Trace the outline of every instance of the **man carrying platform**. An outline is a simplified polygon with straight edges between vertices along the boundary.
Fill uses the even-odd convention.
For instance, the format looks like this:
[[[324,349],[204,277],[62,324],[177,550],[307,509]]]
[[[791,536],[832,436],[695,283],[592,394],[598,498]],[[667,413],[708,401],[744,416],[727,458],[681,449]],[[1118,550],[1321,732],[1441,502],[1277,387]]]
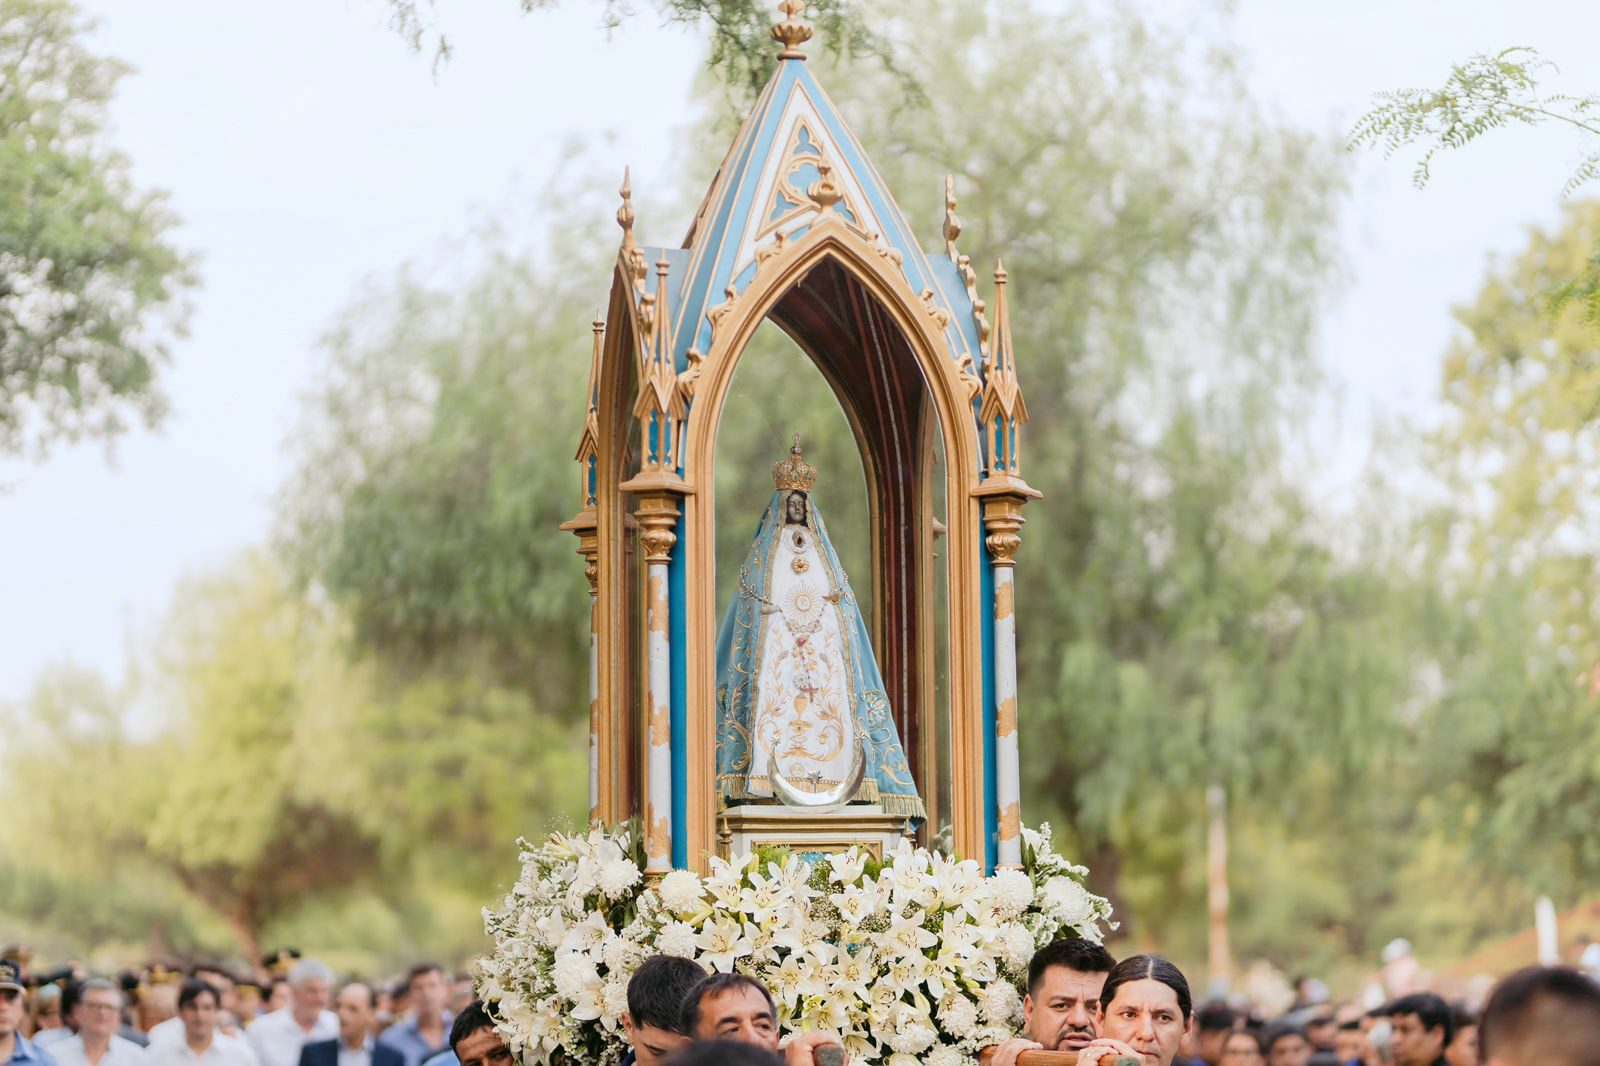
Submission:
[[[776,1009],[770,993],[760,981],[742,974],[720,972],[707,975],[692,988],[685,998],[682,1009],[682,1030],[693,1041],[730,1041],[755,1045],[781,1055],[788,1066],[847,1066],[848,1058],[838,1036],[814,1030],[795,1034],[780,1048]]]
[[[622,1016],[623,1027],[631,1049],[620,1066],[660,1066],[665,1060],[691,1042],[683,1027],[682,1008],[687,996],[706,975],[703,967],[689,959],[666,955],[657,955],[645,960],[630,980],[627,989],[628,1010]]]
[[[998,1044],[989,1066],[1016,1066],[1018,1053],[1029,1050],[1078,1051],[1092,1043],[1098,1035],[1101,991],[1116,961],[1103,946],[1080,937],[1061,938],[1039,949],[1030,961],[1028,991],[1023,1000],[1023,1035]]]

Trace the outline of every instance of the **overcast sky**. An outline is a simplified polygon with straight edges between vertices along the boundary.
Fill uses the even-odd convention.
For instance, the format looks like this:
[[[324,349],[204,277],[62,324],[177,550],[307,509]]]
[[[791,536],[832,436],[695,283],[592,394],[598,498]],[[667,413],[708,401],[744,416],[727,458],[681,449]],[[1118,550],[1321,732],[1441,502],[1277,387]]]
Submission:
[[[315,339],[372,275],[384,276],[489,215],[525,204],[546,185],[564,142],[581,134],[607,174],[631,162],[637,187],[674,176],[673,132],[681,126],[701,53],[698,41],[645,15],[610,39],[596,26],[599,3],[569,0],[555,11],[522,16],[515,0],[454,0],[436,5],[457,52],[437,76],[388,29],[385,0],[280,0],[269,5],[207,0],[79,0],[102,20],[94,45],[135,65],[113,105],[116,142],[132,157],[138,182],[166,189],[183,224],[177,240],[202,256],[192,326],[165,377],[175,410],[160,432],[129,435],[109,463],[98,445],[59,450],[44,464],[0,464],[0,702],[22,698],[43,666],[69,660],[118,676],[129,644],[156,628],[179,580],[215,567],[270,534],[273,496],[291,469],[285,443],[319,365]],[[1440,160],[1427,192],[1411,189],[1409,160],[1361,160],[1346,225],[1351,286],[1328,306],[1322,351],[1341,392],[1339,421],[1319,430],[1320,462],[1346,495],[1358,486],[1374,419],[1427,416],[1454,304],[1471,298],[1490,254],[1514,252],[1529,224],[1551,224],[1576,148],[1556,131],[1506,134]],[[1558,0],[1239,0],[1234,20],[1256,90],[1292,120],[1319,130],[1345,129],[1378,88],[1439,83],[1453,60],[1514,44],[1532,45],[1563,65],[1559,84],[1573,92],[1600,92],[1600,5]],[[660,242],[680,235],[640,218],[642,239]],[[1154,0],[1139,6],[1158,13],[1186,10],[1179,0]]]

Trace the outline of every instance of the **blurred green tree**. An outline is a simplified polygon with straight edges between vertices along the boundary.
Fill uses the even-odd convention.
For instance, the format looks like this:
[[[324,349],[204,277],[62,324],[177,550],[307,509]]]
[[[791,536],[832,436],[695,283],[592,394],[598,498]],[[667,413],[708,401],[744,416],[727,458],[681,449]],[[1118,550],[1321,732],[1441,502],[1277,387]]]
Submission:
[[[1031,414],[1023,464],[1047,499],[1029,508],[1021,581],[1023,712],[1031,735],[1061,742],[1025,745],[1029,816],[1062,818],[1097,879],[1161,934],[1194,888],[1179,876],[1189,856],[1171,844],[1196,828],[1205,785],[1225,781],[1241,819],[1270,815],[1312,762],[1326,767],[1324,788],[1351,782],[1388,722],[1405,676],[1375,571],[1332,552],[1292,461],[1291,427],[1315,405],[1319,370],[1310,349],[1317,304],[1337,270],[1333,222],[1344,189],[1339,144],[1280,124],[1248,94],[1232,43],[1193,27],[1158,28],[1128,10],[944,3],[874,12],[874,24],[930,99],[909,101],[882,64],[844,58],[824,77],[904,204],[936,233],[945,171],[955,172],[974,262],[1005,255],[1017,298],[1016,332]],[[349,609],[363,644],[408,669],[459,671],[468,662],[530,696],[539,714],[573,715],[582,706],[585,597],[571,547],[549,531],[574,508],[569,436],[547,433],[552,412],[579,412],[588,338],[581,309],[605,290],[605,265],[571,251],[604,229],[602,207],[539,254],[540,268],[510,255],[454,299],[406,283],[330,337],[336,369],[312,416],[311,446],[289,508],[300,569]],[[767,468],[784,439],[765,418],[729,419],[719,450],[718,482]],[[751,397],[791,396],[794,364],[779,338],[741,366],[738,387]],[[828,434],[823,461],[855,478],[834,443],[839,416],[824,388],[783,408],[783,423]],[[714,152],[684,184],[696,190],[709,181]],[[829,515],[854,513],[854,494],[846,491]],[[1162,785],[1150,789],[1128,767],[1148,767]]]
[[[232,571],[181,589],[146,694],[156,718],[140,731],[141,706],[128,692],[115,699],[101,683],[73,672],[45,681],[15,719],[17,742],[6,750],[7,773],[22,805],[22,822],[37,834],[28,852],[78,874],[126,864],[166,874],[225,923],[245,957],[255,957],[262,928],[313,892],[358,887],[375,866],[376,838],[362,823],[377,820],[350,801],[359,794],[343,757],[352,747],[337,725],[340,712],[322,670],[346,673],[338,648],[318,627],[329,624],[290,597],[276,565],[257,555]]]
[[[1278,818],[1311,763],[1327,765],[1327,788],[1353,781],[1392,711],[1405,671],[1387,621],[1382,578],[1359,557],[1334,554],[1293,431],[1320,400],[1312,331],[1322,296],[1338,277],[1334,223],[1345,187],[1338,143],[1280,123],[1249,94],[1234,43],[1207,26],[1156,26],[1127,8],[943,4],[898,13],[884,26],[909,74],[929,88],[927,110],[907,110],[882,74],[868,69],[827,80],[893,189],[933,232],[943,215],[942,174],[954,173],[965,229],[960,246],[979,265],[1006,258],[1022,378],[1031,415],[1022,449],[1024,473],[1046,498],[1029,506],[1019,569],[1021,716],[1029,737],[1023,762],[1026,817],[1063,820],[1080,856],[1148,937],[1167,938],[1204,896],[1193,862],[1202,852],[1203,788],[1214,781],[1229,787],[1235,819]]]
[[[1575,304],[1553,317],[1542,311],[1537,295],[1580,269],[1600,240],[1600,201],[1569,203],[1558,230],[1533,230],[1521,252],[1492,266],[1474,302],[1455,311],[1460,329],[1446,356],[1442,382],[1447,416],[1430,437],[1428,457],[1445,493],[1420,528],[1429,587],[1440,590],[1423,619],[1433,642],[1433,691],[1420,727],[1430,738],[1430,780],[1459,830],[1467,830],[1486,864],[1514,870],[1553,896],[1570,899],[1600,876],[1600,840],[1591,829],[1600,815],[1600,735],[1593,726],[1600,703],[1600,618],[1592,592],[1600,580],[1600,436],[1595,435],[1600,389],[1594,333]]]
[[[125,431],[130,414],[153,424],[165,410],[156,374],[187,314],[182,294],[194,283],[191,261],[168,241],[176,220],[164,207],[162,194],[134,187],[127,158],[105,143],[106,110],[125,65],[93,54],[83,40],[90,26],[68,0],[0,0],[0,453],[44,452],[52,442],[90,437],[110,439]]]
[[[107,924],[143,913],[164,916],[167,934],[154,948],[216,947],[220,927],[245,959],[255,957],[264,938],[280,928],[317,929],[320,942],[360,949],[363,959],[450,945],[457,956],[471,949],[452,922],[416,912],[428,900],[486,897],[503,871],[503,853],[521,831],[537,829],[549,811],[581,804],[581,738],[558,723],[543,729],[522,696],[429,680],[392,695],[378,684],[383,672],[350,655],[348,627],[327,600],[302,597],[280,562],[255,552],[224,571],[181,587],[160,642],[135,664],[137,683],[115,691],[93,676],[69,669],[41,679],[30,701],[8,713],[3,779],[15,811],[11,853],[34,881],[75,887],[103,879],[109,865],[150,896],[103,907]],[[345,944],[329,914],[362,915],[364,927],[401,927],[384,946]],[[215,916],[212,924],[175,921],[175,886]],[[95,946],[95,925],[69,927],[80,949]]]

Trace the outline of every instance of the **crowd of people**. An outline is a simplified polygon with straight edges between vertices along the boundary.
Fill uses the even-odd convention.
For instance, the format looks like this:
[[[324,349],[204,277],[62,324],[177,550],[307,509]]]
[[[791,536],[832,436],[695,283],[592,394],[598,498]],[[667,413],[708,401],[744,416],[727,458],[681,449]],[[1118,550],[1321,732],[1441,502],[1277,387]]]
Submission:
[[[161,965],[112,977],[88,975],[75,965],[54,973],[32,974],[26,950],[9,949],[0,960],[0,1066],[425,1066],[456,1066],[449,1049],[450,1022],[472,1000],[471,980],[452,976],[433,963],[415,965],[397,982],[339,979],[326,963],[290,952],[274,953],[257,971],[242,975],[221,964],[196,965],[181,971]]]
[[[1409,993],[1372,1010],[1303,1010],[1269,1024],[1222,1003],[1194,1004],[1188,982],[1177,967],[1159,955],[1139,954],[1118,961],[1099,943],[1067,937],[1040,948],[1030,963],[1020,1033],[983,1053],[988,1066],[1027,1066],[1030,1051],[1072,1051],[1084,1066],[1600,1066],[1600,983],[1581,971],[1558,966],[1524,969],[1500,981],[1476,1013],[1426,992]],[[495,1026],[494,1005],[472,999],[470,982],[423,963],[392,984],[350,979],[338,982],[330,967],[313,958],[278,959],[265,974],[242,978],[217,965],[110,978],[71,973],[33,976],[15,959],[0,959],[0,1066],[511,1066],[514,1055]],[[621,1066],[846,1066],[849,1057],[838,1034],[802,1031],[781,1042],[777,1008],[768,989],[753,976],[707,971],[690,959],[660,954],[645,961],[628,984],[623,1029],[631,1050]]]

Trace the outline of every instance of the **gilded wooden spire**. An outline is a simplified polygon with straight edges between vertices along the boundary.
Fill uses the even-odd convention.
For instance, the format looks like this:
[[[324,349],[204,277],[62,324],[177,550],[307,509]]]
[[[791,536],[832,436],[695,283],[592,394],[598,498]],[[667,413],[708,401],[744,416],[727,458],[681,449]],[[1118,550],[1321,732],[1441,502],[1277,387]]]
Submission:
[[[597,401],[602,358],[605,325],[597,310],[592,326],[593,336],[589,382],[589,405],[575,458],[580,467],[580,487],[584,507],[591,508],[595,506],[594,483],[591,466],[598,456],[598,441],[599,433]]]
[[[616,214],[616,219],[624,234],[624,246],[630,248],[633,244],[633,236],[632,232],[635,216],[631,198],[631,176],[629,168],[625,168],[623,182],[619,189],[621,204]]]
[[[1007,275],[1002,263],[998,262],[995,272],[995,319],[992,344],[984,369],[984,388],[979,418],[989,432],[992,428],[994,444],[990,460],[990,473],[995,474],[1017,474],[1019,470],[1016,440],[1016,430],[1028,417],[1017,373],[1006,289]]]
[[[805,0],[783,0],[778,6],[786,17],[774,25],[771,30],[772,38],[784,46],[778,58],[805,60],[806,56],[799,48],[812,37],[812,30],[809,25],[799,20],[798,16],[803,12],[806,6]]]
[[[668,305],[668,278],[670,263],[664,256],[656,264],[657,290],[650,302],[651,310],[641,342],[638,391],[633,412],[640,421],[643,468],[672,471],[676,465],[681,423],[686,413],[685,396],[680,388],[676,370]]]
[[[957,201],[954,188],[953,175],[947,174],[945,180],[945,202],[946,212],[943,229],[948,256],[954,261],[957,257],[956,240],[962,231],[962,222],[955,212]]]
[[[635,214],[631,196],[631,178],[629,169],[625,168],[623,181],[619,191],[621,203],[616,214],[617,221],[623,232],[623,238],[620,256],[627,267],[635,286],[641,289],[647,274],[643,252],[639,248],[634,238],[633,229]]]

